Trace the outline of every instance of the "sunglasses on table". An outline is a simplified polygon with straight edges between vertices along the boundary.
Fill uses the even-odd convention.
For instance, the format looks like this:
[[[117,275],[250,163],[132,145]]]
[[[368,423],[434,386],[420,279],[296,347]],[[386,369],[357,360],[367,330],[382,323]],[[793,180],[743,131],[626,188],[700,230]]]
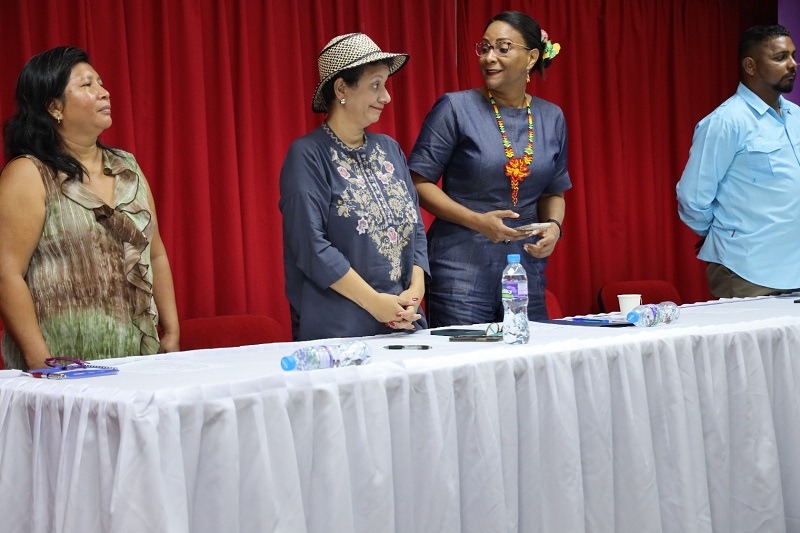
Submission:
[[[455,342],[496,342],[502,340],[503,326],[499,323],[493,322],[486,327],[482,335],[469,334],[467,335],[459,335],[451,336],[448,340]]]

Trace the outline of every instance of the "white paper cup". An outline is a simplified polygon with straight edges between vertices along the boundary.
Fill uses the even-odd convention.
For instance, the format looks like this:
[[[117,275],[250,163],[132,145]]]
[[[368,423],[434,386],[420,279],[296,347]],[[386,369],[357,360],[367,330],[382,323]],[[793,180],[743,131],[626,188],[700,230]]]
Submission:
[[[623,317],[626,317],[629,312],[642,303],[642,298],[641,294],[619,294],[618,297],[620,309]]]

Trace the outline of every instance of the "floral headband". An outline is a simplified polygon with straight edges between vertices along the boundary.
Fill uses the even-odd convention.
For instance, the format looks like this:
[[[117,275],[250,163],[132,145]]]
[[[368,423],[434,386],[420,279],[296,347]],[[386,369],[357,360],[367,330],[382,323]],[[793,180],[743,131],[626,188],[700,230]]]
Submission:
[[[543,59],[548,59],[553,60],[560,51],[560,44],[558,43],[553,44],[549,38],[548,34],[545,30],[541,30],[541,39],[544,44]]]

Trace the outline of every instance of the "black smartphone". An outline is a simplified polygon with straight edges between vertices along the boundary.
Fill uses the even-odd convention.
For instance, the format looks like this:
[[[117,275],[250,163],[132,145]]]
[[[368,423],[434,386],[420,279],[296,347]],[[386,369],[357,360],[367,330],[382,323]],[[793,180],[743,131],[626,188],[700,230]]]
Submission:
[[[452,328],[445,328],[443,329],[430,330],[430,335],[449,336],[485,336],[485,329]]]
[[[449,340],[455,342],[495,342],[500,341],[504,338],[502,336],[472,335],[457,335],[449,337]]]

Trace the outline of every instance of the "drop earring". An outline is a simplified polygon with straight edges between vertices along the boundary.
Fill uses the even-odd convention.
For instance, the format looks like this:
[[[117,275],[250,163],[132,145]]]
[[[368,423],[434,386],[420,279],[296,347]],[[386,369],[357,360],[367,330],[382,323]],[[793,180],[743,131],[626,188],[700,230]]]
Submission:
[[[345,98],[341,98],[340,100],[340,104],[345,105],[346,102]]]
[[[530,82],[530,75],[528,74],[526,74],[526,82]]]

